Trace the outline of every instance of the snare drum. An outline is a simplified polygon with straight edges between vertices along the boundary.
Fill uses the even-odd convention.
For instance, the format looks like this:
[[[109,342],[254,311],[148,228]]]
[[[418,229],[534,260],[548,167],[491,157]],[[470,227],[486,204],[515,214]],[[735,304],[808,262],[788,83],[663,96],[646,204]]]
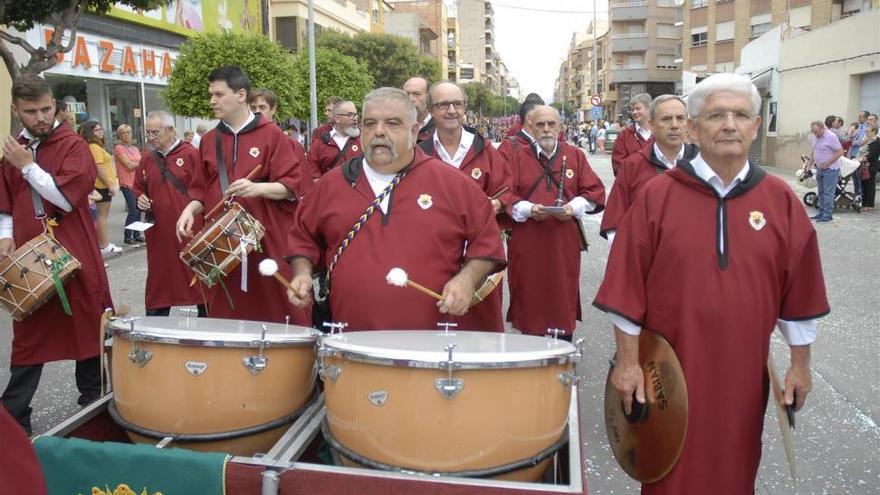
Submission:
[[[238,265],[242,258],[259,246],[265,232],[262,224],[237,203],[227,203],[223,215],[206,225],[184,246],[179,258],[209,287],[216,283],[219,279],[231,273]]]
[[[567,417],[572,385],[575,380],[574,367],[581,352],[569,342],[525,335],[472,332],[451,333],[416,331],[367,331],[333,335],[322,340],[319,351],[319,369],[324,382],[326,412],[325,437],[344,464],[391,470],[420,472],[435,475],[466,476],[528,481],[539,481],[555,452],[565,444]]]
[[[127,430],[132,441],[156,443],[165,438],[172,438],[176,446],[205,451],[220,451],[238,455],[252,455],[258,452],[267,452],[299,414],[312,394],[316,374],[315,351],[315,330],[291,325],[208,318],[145,317],[111,322],[114,358],[111,367],[114,401],[110,409],[112,417]]]
[[[46,234],[41,234],[20,247],[10,256],[0,260],[0,302],[16,321],[20,321],[34,312],[55,295],[57,290],[53,276],[53,268],[61,284],[81,267],[80,263],[53,237]]]

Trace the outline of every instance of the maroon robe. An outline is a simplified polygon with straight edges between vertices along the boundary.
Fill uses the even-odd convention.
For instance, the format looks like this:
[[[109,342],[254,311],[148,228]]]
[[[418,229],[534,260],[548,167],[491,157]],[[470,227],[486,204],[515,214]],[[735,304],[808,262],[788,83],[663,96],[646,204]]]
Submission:
[[[14,420],[5,407],[0,406],[0,461],[0,493],[7,494],[19,494],[44,495],[48,493],[40,462],[30,440],[19,423]]]
[[[327,131],[312,141],[311,146],[308,152],[308,156],[314,165],[313,170],[317,170],[322,177],[325,174],[332,168],[337,168],[353,158],[358,157],[363,155],[360,138],[349,138],[344,147],[346,152],[340,156],[342,150],[337,146],[336,142],[331,136],[330,131]],[[314,180],[320,177],[313,177]]]
[[[605,239],[610,231],[615,231],[635,198],[636,194],[646,182],[665,172],[667,168],[655,154],[653,145],[643,148],[625,159],[623,165],[619,168],[612,187],[609,193],[600,228],[600,235]],[[697,151],[695,146],[686,144],[684,158],[689,159],[696,155]]]
[[[421,127],[418,133],[417,139],[417,143],[421,143],[427,141],[433,141],[433,136],[436,130],[436,123],[432,116],[428,122],[428,123]]]
[[[386,280],[387,273],[394,267],[404,268],[411,280],[440,293],[447,282],[459,272],[464,263],[472,259],[485,259],[497,262],[496,271],[505,268],[504,252],[498,227],[485,194],[469,179],[447,165],[427,156],[416,146],[414,159],[407,174],[392,193],[387,213],[376,210],[340,257],[332,275],[330,286],[330,307],[334,320],[348,323],[346,330],[426,329],[436,331],[438,322],[456,322],[462,330],[479,330],[483,328],[465,326],[466,321],[438,311],[436,300],[412,288],[389,285]],[[323,254],[329,263],[342,240],[365,210],[376,197],[362,169],[363,159],[357,158],[330,172],[318,182],[299,208],[295,224],[289,235],[290,257],[306,257],[314,266]]]
[[[623,127],[614,144],[612,152],[612,169],[615,176],[616,176],[625,159],[629,156],[639,151],[648,145],[653,145],[655,139],[653,134],[647,141],[637,132],[634,124]]]
[[[686,378],[689,405],[687,434],[681,457],[669,475],[659,482],[643,486],[643,494],[711,493],[720,494],[752,494],[761,453],[761,437],[768,392],[767,362],[770,336],[778,319],[807,321],[829,313],[815,232],[801,204],[788,185],[753,164],[745,180],[723,199],[695,174],[689,160],[680,160],[675,168],[645,184],[621,224],[610,254],[605,277],[593,305],[663,335],[676,351]],[[723,238],[725,250],[719,251],[719,238]],[[724,229],[720,228],[719,216],[724,218]]]
[[[150,213],[155,221],[153,227],[145,231],[148,269],[145,293],[145,308],[149,310],[175,306],[185,306],[202,304],[206,301],[199,285],[190,285],[194,274],[178,256],[187,241],[178,241],[176,229],[177,220],[189,201],[189,197],[180,192],[162,173],[155,160],[154,152],[144,153],[135,174],[133,189],[137,198],[145,194],[152,202]],[[192,180],[194,170],[200,164],[200,153],[190,143],[182,141],[165,156],[165,165],[169,173],[173,175],[184,188],[188,187]],[[202,227],[202,220],[197,218],[192,231],[199,231]]]
[[[517,116],[516,122],[509,128],[507,133],[507,137],[512,137],[518,134],[522,129],[522,124],[518,117]]]
[[[551,217],[542,221],[530,220],[515,223],[508,241],[510,301],[507,317],[514,327],[527,334],[545,335],[548,328],[559,328],[570,336],[575,329],[576,321],[582,319],[579,290],[581,258],[580,238],[575,219],[562,223]],[[597,205],[590,215],[602,211],[605,200],[604,186],[590,166],[583,152],[577,147],[560,142],[551,167],[553,177],[550,185],[543,166],[536,157],[534,146],[520,146],[516,155],[509,163],[513,177],[514,204],[523,200],[546,206],[555,206],[563,161],[568,169],[564,179],[563,202],[567,203],[577,195]]]
[[[528,147],[532,145],[533,140],[520,129],[520,130],[513,135],[508,137],[502,141],[497,150],[509,167],[511,167],[511,163],[518,151],[522,147]]]
[[[244,198],[236,197],[236,201],[265,227],[265,234],[261,241],[262,252],[252,251],[248,257],[247,292],[241,291],[242,266],[240,265],[222,280],[232,299],[235,308],[231,307],[221,284],[215,284],[208,292],[208,307],[210,316],[248,320],[280,322],[289,316],[292,323],[310,326],[310,310],[296,309],[288,300],[285,287],[273,278],[259,274],[258,265],[263,259],[272,258],[278,262],[280,273],[289,279],[292,270],[283,260],[286,250],[286,233],[291,223],[289,199]],[[299,166],[286,137],[279,127],[265,118],[258,116],[235,136],[223,122],[203,136],[200,145],[201,159],[189,188],[190,199],[199,201],[204,205],[206,213],[222,200],[217,164],[216,139],[221,139],[224,161],[230,184],[246,176],[258,165],[264,166],[253,182],[280,182],[294,198],[299,185]]]
[[[302,198],[311,188],[313,181],[320,177],[320,173],[315,165],[308,156],[302,144],[296,138],[290,137],[288,141],[294,156],[299,164],[299,184],[296,192],[297,198]],[[294,212],[299,202],[295,201],[290,203],[292,207],[291,212]]]
[[[58,296],[54,296],[34,313],[19,322],[13,322],[13,340],[11,362],[14,367],[67,359],[82,360],[99,355],[99,327],[103,309],[113,307],[103,259],[99,251],[94,224],[91,217],[87,196],[92,191],[97,170],[88,145],[67,124],[61,124],[37,147],[35,162],[45,171],[52,175],[56,185],[74,209],[68,213],[45,200],[41,202],[48,218],[55,218],[58,224],[54,229],[54,237],[81,263],[81,269],[63,285],[72,310],[72,315],[65,314]],[[30,186],[16,167],[4,160],[0,164],[2,168],[2,185],[0,189],[0,211],[13,216],[13,237],[17,249],[44,231],[41,222],[35,218]]]
[[[460,168],[447,165],[461,172],[476,183],[487,197],[492,197],[507,187],[507,191],[498,197],[504,207],[508,206],[512,197],[511,186],[511,175],[507,164],[489,140],[480,135],[476,129],[467,127],[464,129],[476,135],[474,141],[464,158]],[[504,332],[504,326],[501,310],[503,295],[503,284],[497,287],[481,302],[470,308],[467,314],[460,317],[463,326],[470,328],[482,328],[487,331]],[[432,134],[430,139],[421,142],[419,146],[426,154],[441,161],[439,153],[435,148]],[[496,219],[500,221],[507,217],[503,210]]]

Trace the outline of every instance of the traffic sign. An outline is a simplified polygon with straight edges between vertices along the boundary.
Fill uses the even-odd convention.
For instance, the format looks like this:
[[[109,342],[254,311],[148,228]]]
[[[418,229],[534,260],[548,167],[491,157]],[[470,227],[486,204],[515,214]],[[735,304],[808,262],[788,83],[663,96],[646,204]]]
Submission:
[[[601,118],[602,118],[602,107],[598,106],[593,106],[590,110],[590,119],[593,120],[597,120]]]
[[[590,98],[591,105],[592,104],[595,108],[595,106],[599,106],[601,103],[601,97],[597,95],[595,95]]]

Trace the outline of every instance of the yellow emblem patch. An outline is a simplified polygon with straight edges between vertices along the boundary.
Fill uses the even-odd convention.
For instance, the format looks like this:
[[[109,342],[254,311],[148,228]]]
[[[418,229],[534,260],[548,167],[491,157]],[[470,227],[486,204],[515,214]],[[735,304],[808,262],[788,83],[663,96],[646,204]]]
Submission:
[[[180,167],[184,165],[184,159],[182,158],[178,158],[175,163],[176,163],[176,165]]]
[[[565,173],[566,177],[566,178],[571,179],[574,177],[574,171],[571,169],[567,169]]]
[[[251,147],[249,151],[250,156],[254,157],[252,158],[256,158],[260,155],[260,151],[258,147]]]
[[[474,168],[471,173],[472,178],[476,180],[480,179],[482,175],[482,172],[480,168]]]
[[[430,208],[433,204],[432,197],[428,194],[421,194],[417,201],[419,205],[422,209],[426,209]]]
[[[767,223],[763,213],[759,211],[752,211],[749,215],[749,223],[755,231],[760,231]]]

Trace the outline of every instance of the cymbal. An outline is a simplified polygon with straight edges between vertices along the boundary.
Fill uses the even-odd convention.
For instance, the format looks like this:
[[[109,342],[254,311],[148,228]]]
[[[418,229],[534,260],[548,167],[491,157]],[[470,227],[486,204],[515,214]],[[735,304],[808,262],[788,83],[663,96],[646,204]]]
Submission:
[[[779,381],[776,368],[775,361],[772,354],[768,354],[768,361],[767,366],[776,413],[782,438],[782,442],[793,482],[796,481],[795,454],[792,432],[795,424],[793,406],[784,405],[784,400],[783,389]]]
[[[670,344],[659,334],[643,328],[639,338],[639,362],[644,373],[646,404],[640,405],[635,399],[633,410],[628,417],[624,412],[622,402],[610,379],[614,364],[613,362],[606,381],[605,402],[605,416],[606,432],[615,458],[626,473],[642,483],[653,483],[665,477],[675,465],[682,451],[687,431],[688,403],[685,379],[680,363]]]

